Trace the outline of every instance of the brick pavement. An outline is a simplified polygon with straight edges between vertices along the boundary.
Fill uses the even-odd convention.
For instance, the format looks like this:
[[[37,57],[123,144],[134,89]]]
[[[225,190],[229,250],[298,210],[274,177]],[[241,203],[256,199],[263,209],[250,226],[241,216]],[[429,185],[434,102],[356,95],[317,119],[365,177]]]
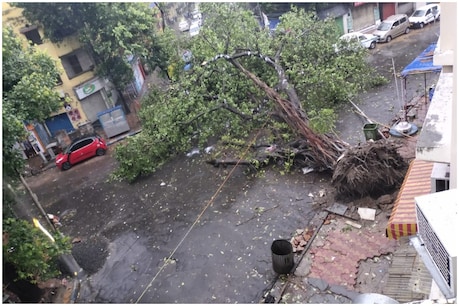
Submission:
[[[317,229],[317,234],[304,254],[296,254],[297,265],[292,273],[285,277],[280,277],[267,297],[278,303],[350,303],[361,293],[381,293],[384,286],[383,280],[387,279],[387,269],[377,263],[382,261],[386,254],[392,254],[400,245],[399,241],[389,239],[385,237],[385,230],[387,222],[387,214],[378,209],[375,221],[363,220],[353,221],[362,226],[359,229],[348,224],[349,218],[330,213],[325,217],[318,216],[316,222],[323,222],[322,226]],[[375,262],[375,266],[360,267],[368,258]],[[377,279],[379,284],[373,284]],[[369,274],[363,278],[362,274]]]
[[[309,252],[312,264],[308,277],[323,279],[331,285],[339,285],[347,287],[350,290],[354,290],[360,261],[393,252],[398,245],[396,241],[386,239],[383,227],[385,223],[376,221],[378,226],[365,226],[359,229],[353,227],[345,223],[346,218],[337,216],[334,216],[330,225],[325,225],[330,230],[326,236],[321,237],[315,246],[314,243]],[[324,228],[325,232],[328,229]]]

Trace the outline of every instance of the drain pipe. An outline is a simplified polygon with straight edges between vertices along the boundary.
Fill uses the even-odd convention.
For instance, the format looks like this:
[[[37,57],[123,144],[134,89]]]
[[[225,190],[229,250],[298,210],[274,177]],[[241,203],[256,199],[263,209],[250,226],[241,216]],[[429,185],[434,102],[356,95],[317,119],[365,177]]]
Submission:
[[[81,281],[79,280],[77,281],[75,281],[73,285],[72,292],[70,300],[71,305],[72,304],[76,303],[77,299],[79,295],[81,285]]]
[[[74,289],[72,293],[72,299],[75,298],[76,299],[79,293],[80,283],[86,274],[76,261],[72,254],[64,254],[59,257],[59,259],[65,266],[68,272],[72,273],[74,279],[74,283],[77,283],[77,286],[74,285]],[[45,219],[50,226],[52,228],[61,235],[64,235],[59,232],[51,221],[38,200],[38,197],[32,191],[25,180],[21,174],[20,177],[21,181],[28,191],[39,210],[43,215]],[[35,227],[39,228],[52,242],[55,242],[54,238],[46,228],[41,224],[37,218],[32,219]]]
[[[74,280],[74,284],[72,293],[71,298],[71,302],[75,302],[79,294],[80,284],[83,278],[86,274],[76,261],[72,254],[63,254],[59,256],[59,260],[73,276]],[[33,218],[33,222],[35,226],[41,230],[52,242],[56,242],[53,237],[48,230],[41,225],[38,219]]]
[[[73,285],[72,292],[70,300],[70,303],[75,303],[78,298],[80,292],[81,284],[82,280],[85,278],[86,274],[76,261],[72,254],[62,254],[59,259],[65,265],[69,273],[70,271],[73,276]]]

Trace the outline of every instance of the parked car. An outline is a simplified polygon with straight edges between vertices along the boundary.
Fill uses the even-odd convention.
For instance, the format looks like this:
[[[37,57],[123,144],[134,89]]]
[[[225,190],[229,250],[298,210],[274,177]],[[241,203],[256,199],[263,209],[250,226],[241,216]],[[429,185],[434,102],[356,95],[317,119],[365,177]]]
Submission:
[[[191,37],[198,35],[200,31],[200,21],[193,21],[190,26],[189,30],[190,36]]]
[[[68,170],[74,165],[78,163],[88,159],[94,156],[101,156],[105,154],[108,148],[104,140],[96,135],[91,136],[87,136],[80,138],[74,140],[64,151],[60,153],[56,156],[55,163],[58,168],[62,170]]]
[[[376,47],[376,43],[378,39],[378,37],[372,34],[364,34],[360,32],[351,32],[345,34],[340,37],[340,39],[350,43],[350,44],[357,43],[361,45],[363,47],[369,49],[373,49]]]
[[[202,26],[202,15],[200,11],[196,10],[191,13],[191,17],[192,23],[193,23],[197,22],[199,26]]]
[[[425,25],[430,23],[434,21],[438,21],[440,18],[440,5],[438,4],[430,4],[419,8],[415,10],[411,16],[409,18],[410,26],[413,27],[423,28]]]
[[[410,25],[407,14],[396,14],[398,15],[393,15],[389,17],[380,23],[377,28],[373,33],[374,35],[378,36],[378,42],[390,42],[394,38],[403,34],[409,33],[410,29]]]
[[[188,31],[190,29],[190,25],[188,21],[186,20],[182,20],[181,22],[180,20],[179,26],[179,30],[183,32]]]

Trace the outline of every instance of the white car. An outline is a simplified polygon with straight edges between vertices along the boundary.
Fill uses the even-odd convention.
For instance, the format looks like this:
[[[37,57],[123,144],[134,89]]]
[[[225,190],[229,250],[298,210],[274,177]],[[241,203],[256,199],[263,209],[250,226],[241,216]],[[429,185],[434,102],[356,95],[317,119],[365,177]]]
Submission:
[[[182,20],[179,24],[179,30],[183,32],[186,31],[188,31],[190,29],[190,25],[187,20]]]
[[[438,21],[440,18],[440,5],[438,4],[429,4],[415,10],[411,16],[409,18],[410,26],[413,27],[417,27],[422,28],[426,25],[434,21]]]
[[[360,43],[361,46],[368,49],[374,49],[376,46],[376,42],[377,44],[378,37],[372,34],[366,34],[359,32],[351,32],[341,36],[340,39],[345,41],[351,44],[354,43]]]
[[[203,25],[202,24],[202,14],[198,11],[193,11],[191,14],[191,18],[193,22],[198,22],[199,26]]]

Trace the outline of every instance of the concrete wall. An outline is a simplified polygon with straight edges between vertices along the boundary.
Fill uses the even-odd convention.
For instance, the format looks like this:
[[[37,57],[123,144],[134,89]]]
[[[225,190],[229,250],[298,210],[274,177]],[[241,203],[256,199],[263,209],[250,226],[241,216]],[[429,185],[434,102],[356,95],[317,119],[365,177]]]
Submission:
[[[414,12],[416,5],[416,3],[410,2],[403,2],[397,4],[396,12],[399,14],[406,14],[409,16]]]
[[[458,33],[457,29],[458,25],[457,18],[457,2],[441,2],[440,5],[441,9],[440,30],[441,35],[438,41],[433,60],[435,65],[443,65],[442,73],[452,73],[452,88],[450,88],[452,95],[451,100],[451,109],[446,111],[451,115],[451,134],[450,143],[451,152],[449,152],[450,156],[450,167],[451,171],[450,184],[450,189],[457,188],[457,182],[458,154],[457,150],[458,146],[458,128],[457,119],[458,115],[457,98],[457,86],[458,82],[457,73],[457,41]]]
[[[366,4],[355,7],[352,8],[352,13],[354,29],[357,31],[361,29],[367,28],[373,25],[375,25],[377,20],[375,19],[374,12],[375,7],[377,7],[377,3],[369,3],[367,4]]]

